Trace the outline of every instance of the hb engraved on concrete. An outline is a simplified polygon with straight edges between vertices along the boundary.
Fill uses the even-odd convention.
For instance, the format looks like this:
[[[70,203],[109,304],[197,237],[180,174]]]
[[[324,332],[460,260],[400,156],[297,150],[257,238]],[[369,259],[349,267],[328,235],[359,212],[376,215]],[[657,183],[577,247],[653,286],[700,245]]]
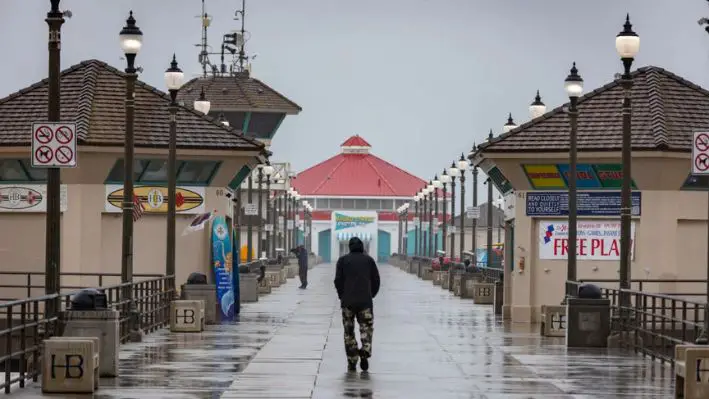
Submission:
[[[540,331],[542,336],[553,337],[566,337],[566,306],[558,305],[542,305],[541,310],[542,315],[541,320],[541,329]]]
[[[171,314],[170,321],[170,332],[201,332],[203,329],[203,322],[204,302],[200,300],[178,300],[171,302],[170,310]]]
[[[113,310],[68,310],[63,313],[62,317],[65,323],[64,326],[63,337],[95,337],[99,340],[97,346],[100,353],[100,375],[103,377],[118,377],[120,334],[120,312]]]
[[[216,293],[216,285],[212,284],[185,284],[181,286],[181,299],[186,300],[202,300],[205,304],[205,324],[215,324],[219,322],[217,310],[218,308]]]
[[[494,304],[494,298],[495,284],[489,283],[480,283],[478,282],[473,284],[472,288],[473,294],[473,299],[476,304]]]
[[[74,394],[93,393],[98,389],[100,356],[99,355],[99,339],[95,337],[54,337],[43,342],[42,392],[47,393],[70,393]]]
[[[702,399],[709,398],[709,346],[687,345],[675,345],[675,398],[694,399]]]
[[[572,347],[587,348],[594,347],[599,348],[608,346],[608,339],[610,335],[611,326],[610,309],[610,299],[597,299],[575,298],[571,297],[567,299],[566,320],[566,343],[567,347]]]
[[[270,283],[270,287],[279,287],[281,284],[280,270],[267,269],[266,273],[266,277],[269,281]]]
[[[421,278],[425,281],[431,281],[433,278],[433,269],[430,267],[425,266],[423,267],[422,268],[422,273]]]
[[[239,274],[239,289],[240,303],[258,302],[259,289],[258,284],[258,276],[254,274],[250,273]]]
[[[436,271],[432,271],[432,279],[433,285],[441,285],[442,278],[441,277],[441,273],[443,273],[439,270],[434,270]]]

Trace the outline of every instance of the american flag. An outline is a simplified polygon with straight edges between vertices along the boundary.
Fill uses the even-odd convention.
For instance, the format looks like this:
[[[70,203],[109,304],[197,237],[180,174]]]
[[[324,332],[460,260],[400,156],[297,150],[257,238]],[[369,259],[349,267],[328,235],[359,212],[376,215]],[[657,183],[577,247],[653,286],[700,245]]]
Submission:
[[[145,209],[143,205],[138,196],[134,195],[133,198],[133,220],[134,222],[141,218],[143,216]]]

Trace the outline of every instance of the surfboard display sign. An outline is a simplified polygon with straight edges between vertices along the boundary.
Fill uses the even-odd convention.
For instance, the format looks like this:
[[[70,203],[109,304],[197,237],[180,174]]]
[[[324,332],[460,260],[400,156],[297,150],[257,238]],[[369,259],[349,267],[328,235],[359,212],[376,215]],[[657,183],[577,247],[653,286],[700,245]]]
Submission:
[[[177,213],[186,214],[196,214],[205,213],[205,187],[180,187],[178,186],[176,190],[176,209]],[[167,213],[168,202],[167,187],[163,186],[136,186],[133,193],[139,198],[145,209],[144,212],[149,213],[160,214]],[[110,213],[118,213],[122,212],[123,192],[123,185],[105,185],[106,198],[105,205],[105,212]]]
[[[0,185],[0,212],[23,212],[42,213],[46,212],[47,204],[47,198],[46,185]],[[60,185],[60,208],[61,212],[67,211],[67,185]]]

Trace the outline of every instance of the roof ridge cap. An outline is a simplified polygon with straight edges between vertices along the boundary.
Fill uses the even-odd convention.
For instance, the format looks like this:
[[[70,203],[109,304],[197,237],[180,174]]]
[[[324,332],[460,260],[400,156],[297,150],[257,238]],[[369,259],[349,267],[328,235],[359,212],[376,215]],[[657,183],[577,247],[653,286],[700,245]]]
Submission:
[[[49,84],[48,83],[49,78],[45,78],[38,81],[16,91],[11,93],[3,98],[0,98],[0,105],[1,105],[15,98],[42,87]],[[60,70],[59,78],[72,73],[84,67],[93,62],[102,62],[94,59],[89,59],[73,65],[61,71]]]
[[[657,69],[648,69],[646,76],[648,87],[649,110],[650,116],[651,129],[654,141],[657,147],[667,147],[669,139],[664,110],[664,102],[661,88],[660,73]]]
[[[82,81],[82,86],[77,101],[77,117],[75,121],[77,128],[77,139],[84,141],[88,139],[90,132],[90,128],[93,115],[93,103],[99,74],[98,67],[95,63],[86,63],[86,69]]]
[[[379,178],[385,182],[385,183],[389,188],[393,194],[396,194],[396,191],[389,181],[382,174],[375,166],[368,157],[364,157],[367,163],[375,172]]]
[[[342,157],[340,161],[325,177],[313,190],[313,196],[329,179],[344,163],[346,158]],[[296,176],[296,181],[297,179],[297,174]]]
[[[270,90],[275,94],[287,102],[291,104],[295,107],[300,111],[302,111],[302,107],[298,105],[298,104],[291,100],[281,93],[262,81],[258,79],[251,76],[249,78],[253,80],[258,82]]]

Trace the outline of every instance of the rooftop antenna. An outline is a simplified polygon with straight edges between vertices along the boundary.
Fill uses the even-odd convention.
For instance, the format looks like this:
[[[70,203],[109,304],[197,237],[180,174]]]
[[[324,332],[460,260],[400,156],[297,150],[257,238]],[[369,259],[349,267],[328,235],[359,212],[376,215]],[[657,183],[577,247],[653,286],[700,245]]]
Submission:
[[[201,43],[195,46],[202,47],[198,57],[198,62],[201,64],[203,72],[203,77],[207,77],[208,73],[208,66],[213,68],[209,60],[208,33],[208,29],[211,24],[212,18],[209,14],[206,13],[205,0],[202,0],[202,11],[198,18],[200,18],[202,27]]]
[[[249,60],[247,59],[245,52],[245,6],[246,0],[242,0],[242,9],[235,12],[235,19],[238,20],[240,13],[241,17],[241,45],[239,51],[239,58],[238,56],[239,64],[239,72],[244,72],[244,62]]]

